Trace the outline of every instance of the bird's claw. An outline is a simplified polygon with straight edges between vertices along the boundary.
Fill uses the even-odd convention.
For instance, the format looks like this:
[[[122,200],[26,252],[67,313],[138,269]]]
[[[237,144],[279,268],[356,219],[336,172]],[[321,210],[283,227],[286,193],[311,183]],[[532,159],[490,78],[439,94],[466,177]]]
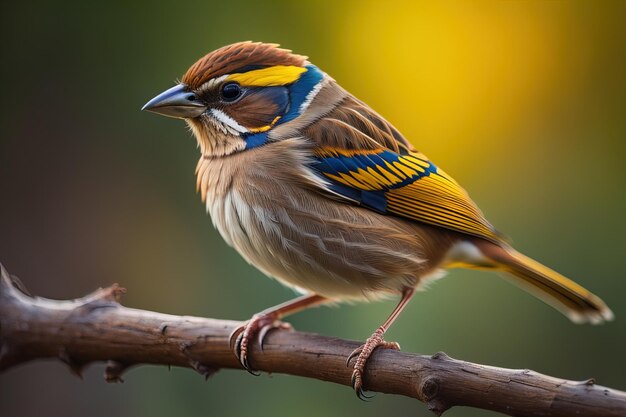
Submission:
[[[362,352],[363,348],[366,345],[362,345],[358,348],[357,348],[354,350],[352,352],[348,357],[346,361],[346,367],[348,367],[350,366],[350,362]]]
[[[380,327],[369,339],[361,346],[354,350],[348,357],[346,362],[346,366],[349,366],[352,359],[356,358],[353,372],[351,378],[351,384],[358,398],[364,401],[366,401],[374,396],[365,395],[363,388],[363,376],[366,364],[373,351],[378,348],[390,349],[395,350],[400,350],[399,344],[395,342],[387,342],[383,340],[384,330]]]
[[[276,329],[292,331],[293,329],[292,325],[288,323],[282,322],[278,320],[274,320],[272,323],[264,325],[258,332],[257,340],[261,351],[263,351],[264,345],[264,341],[267,334],[270,330],[274,330]]]
[[[363,401],[367,401],[375,396],[373,395],[366,395],[362,387],[362,376],[360,372],[355,369],[352,374],[351,380],[351,384],[358,398]]]
[[[235,329],[230,336],[230,346],[233,350],[237,358],[243,367],[250,373],[256,376],[260,375],[259,372],[251,368],[248,358],[250,346],[250,342],[256,334],[260,349],[263,351],[263,346],[264,340],[270,330],[277,329],[283,329],[292,330],[292,325],[280,321],[270,314],[265,315],[255,315],[249,321]]]
[[[237,336],[234,347],[235,354],[242,366],[252,375],[259,376],[261,373],[251,368],[248,361],[247,353],[247,349],[242,349],[242,342],[244,339],[244,333],[245,329],[243,327]],[[231,345],[232,348],[232,342]]]

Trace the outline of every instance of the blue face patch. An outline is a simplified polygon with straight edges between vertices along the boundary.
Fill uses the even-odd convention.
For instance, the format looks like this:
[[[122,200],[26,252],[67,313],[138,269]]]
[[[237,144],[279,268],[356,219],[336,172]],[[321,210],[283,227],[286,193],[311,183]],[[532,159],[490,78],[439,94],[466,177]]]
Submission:
[[[300,114],[300,108],[306,100],[308,95],[323,78],[325,74],[313,65],[306,66],[307,71],[302,74],[296,82],[287,87],[289,100],[287,113],[282,116],[275,124],[279,125],[297,118]],[[248,134],[244,138],[246,142],[246,149],[254,148],[267,143],[269,130],[265,132]]]

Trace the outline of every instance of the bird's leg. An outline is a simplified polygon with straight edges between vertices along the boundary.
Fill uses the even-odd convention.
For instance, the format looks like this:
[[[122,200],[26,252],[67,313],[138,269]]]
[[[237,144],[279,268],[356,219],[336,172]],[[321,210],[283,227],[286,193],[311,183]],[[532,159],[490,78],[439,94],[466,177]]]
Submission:
[[[256,334],[261,349],[263,349],[263,341],[268,332],[273,329],[292,329],[291,325],[280,321],[281,318],[313,306],[318,305],[328,300],[320,295],[305,295],[270,308],[256,314],[247,322],[235,329],[230,336],[230,344],[243,367],[254,375],[258,374],[249,367],[248,357],[250,342]]]
[[[356,357],[353,373],[352,374],[351,383],[358,397],[362,400],[370,397],[364,394],[363,387],[363,375],[367,361],[374,350],[379,347],[389,349],[400,350],[399,344],[395,342],[386,342],[383,337],[385,333],[402,311],[415,293],[415,288],[411,288],[404,291],[400,301],[389,317],[366,341],[363,345],[353,351],[349,356],[346,362],[348,366],[351,360]]]

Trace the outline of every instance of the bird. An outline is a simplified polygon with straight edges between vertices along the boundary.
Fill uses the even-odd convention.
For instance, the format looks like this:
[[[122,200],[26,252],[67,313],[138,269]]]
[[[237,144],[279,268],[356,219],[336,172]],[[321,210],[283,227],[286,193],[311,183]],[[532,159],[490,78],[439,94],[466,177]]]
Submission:
[[[196,168],[197,188],[215,227],[227,243],[258,270],[300,293],[299,297],[256,314],[231,334],[231,347],[244,368],[255,374],[249,361],[251,343],[257,342],[261,347],[269,330],[292,328],[280,319],[313,306],[343,302],[370,301],[400,296],[398,304],[388,318],[347,359],[347,367],[354,361],[351,384],[358,397],[365,400],[364,374],[368,360],[376,348],[399,349],[398,343],[385,341],[384,335],[417,291],[450,268],[470,268],[497,272],[558,310],[575,323],[598,323],[613,320],[613,313],[601,299],[573,281],[515,250],[504,236],[495,229],[460,184],[417,149],[393,125],[303,56],[271,43],[246,41],[224,46],[203,56],[186,71],[179,83],[148,101],[142,110],[184,120],[195,137],[201,154]]]

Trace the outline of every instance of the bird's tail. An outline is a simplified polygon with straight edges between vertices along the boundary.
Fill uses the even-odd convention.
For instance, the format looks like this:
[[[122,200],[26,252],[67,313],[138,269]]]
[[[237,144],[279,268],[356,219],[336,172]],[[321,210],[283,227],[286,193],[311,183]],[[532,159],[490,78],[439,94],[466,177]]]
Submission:
[[[613,313],[601,299],[573,281],[509,247],[504,247],[485,241],[475,243],[483,255],[495,262],[495,268],[504,272],[513,278],[513,283],[524,289],[560,311],[575,323],[589,323],[596,324],[614,319]]]

